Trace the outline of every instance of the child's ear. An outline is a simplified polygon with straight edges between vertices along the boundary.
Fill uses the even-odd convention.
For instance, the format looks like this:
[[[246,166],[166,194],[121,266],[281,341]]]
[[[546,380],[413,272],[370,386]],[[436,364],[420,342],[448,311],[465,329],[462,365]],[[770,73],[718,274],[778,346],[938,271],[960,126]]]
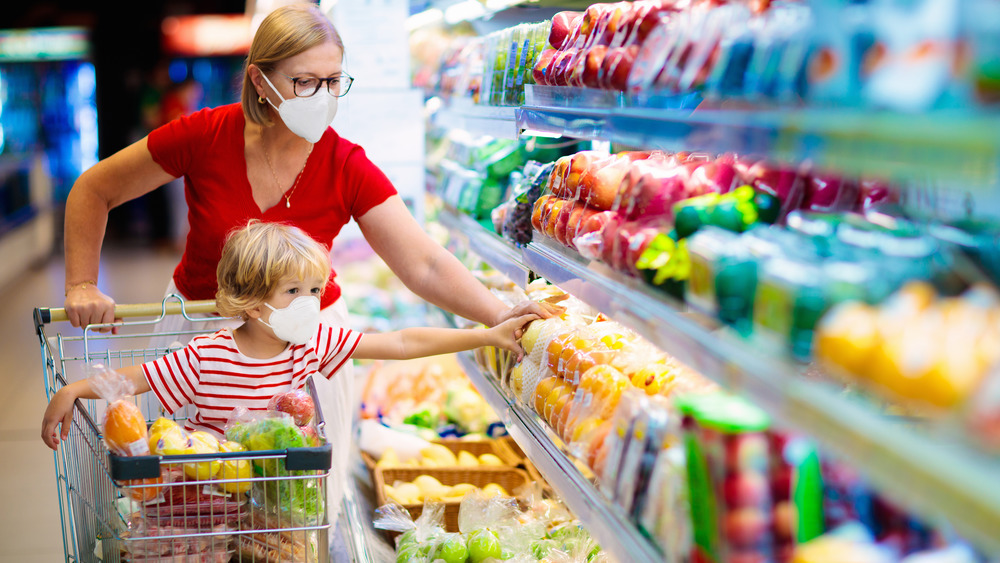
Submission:
[[[257,319],[261,318],[262,314],[263,305],[259,303],[256,307],[249,308],[244,311],[244,317],[248,319]]]

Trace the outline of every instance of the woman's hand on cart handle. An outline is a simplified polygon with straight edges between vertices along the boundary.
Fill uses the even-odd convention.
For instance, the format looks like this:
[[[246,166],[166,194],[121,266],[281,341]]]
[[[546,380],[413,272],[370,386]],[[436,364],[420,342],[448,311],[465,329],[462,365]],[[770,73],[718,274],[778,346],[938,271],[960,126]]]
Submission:
[[[67,287],[66,296],[64,307],[69,321],[73,326],[82,328],[92,324],[112,323],[116,321],[114,312],[115,302],[112,298],[99,290],[96,285],[90,282],[79,283]],[[111,332],[116,333],[118,329],[102,328],[99,332]]]

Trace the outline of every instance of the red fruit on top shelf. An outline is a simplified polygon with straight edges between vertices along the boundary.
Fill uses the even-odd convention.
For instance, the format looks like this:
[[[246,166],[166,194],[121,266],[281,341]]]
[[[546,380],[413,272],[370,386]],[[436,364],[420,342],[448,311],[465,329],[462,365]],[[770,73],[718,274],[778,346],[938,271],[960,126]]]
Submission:
[[[582,13],[573,11],[565,11],[557,13],[553,16],[548,39],[549,45],[555,49],[562,49],[569,46],[567,43],[572,36],[574,29],[578,29],[582,18]]]
[[[598,29],[598,25],[605,13],[611,9],[612,4],[602,3],[597,3],[589,6],[583,14],[580,26],[580,37],[589,44],[594,44],[594,35]]]
[[[568,48],[559,52],[553,59],[546,73],[550,85],[564,86],[569,85],[569,74],[571,70],[571,66],[577,58],[577,49],[573,48]]]
[[[583,66],[581,80],[583,86],[594,88],[600,87],[599,78],[602,64],[608,49],[605,45],[594,45],[586,50],[585,60]]]
[[[535,84],[544,85],[548,85],[549,77],[547,70],[555,57],[559,52],[554,49],[544,49],[538,56],[532,71],[532,76]]]
[[[638,45],[632,45],[625,47],[614,47],[609,50],[603,61],[599,79],[600,87],[624,92],[627,88],[627,81],[639,49]]]

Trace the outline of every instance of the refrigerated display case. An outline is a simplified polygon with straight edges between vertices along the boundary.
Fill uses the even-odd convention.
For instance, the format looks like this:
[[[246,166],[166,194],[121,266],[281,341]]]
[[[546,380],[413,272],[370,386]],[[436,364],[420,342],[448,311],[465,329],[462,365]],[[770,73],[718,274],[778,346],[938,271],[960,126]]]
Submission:
[[[95,68],[90,59],[90,45],[86,30],[79,28],[41,28],[0,31],[0,139],[0,244],[7,259],[0,273],[0,284],[10,281],[32,263],[52,253],[59,229],[57,215],[79,173],[98,161],[98,142]]]
[[[831,96],[820,103],[799,99],[795,104],[706,101],[705,91],[657,94],[561,85],[526,84],[523,103],[498,105],[461,99],[446,101],[432,119],[442,130],[463,129],[475,135],[519,137],[537,134],[594,142],[598,149],[688,151],[718,155],[726,153],[801,163],[861,175],[890,178],[901,186],[901,204],[912,216],[931,221],[994,224],[1000,215],[997,130],[1000,119],[994,107],[969,100],[963,108],[884,109]],[[547,280],[639,334],[724,387],[754,401],[784,426],[806,434],[823,448],[847,460],[879,490],[912,513],[951,530],[989,556],[999,554],[1000,498],[993,484],[1000,475],[1000,461],[955,424],[917,425],[912,419],[887,413],[883,405],[785,352],[742,337],[737,330],[639,279],[538,234],[526,246],[512,243],[457,210],[446,205],[437,218],[447,228],[457,249],[474,253],[522,287],[537,276]],[[486,374],[472,376],[524,451],[600,540],[620,560],[659,560],[663,553],[578,470],[544,419],[504,391],[502,384]],[[833,3],[813,2],[806,5],[829,8]]]

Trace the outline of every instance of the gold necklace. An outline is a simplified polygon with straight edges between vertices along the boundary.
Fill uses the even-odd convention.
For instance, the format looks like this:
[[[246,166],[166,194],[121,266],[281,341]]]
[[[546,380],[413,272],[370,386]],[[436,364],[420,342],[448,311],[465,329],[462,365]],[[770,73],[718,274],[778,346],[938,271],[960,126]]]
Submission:
[[[290,198],[296,187],[307,163],[314,145],[310,142],[306,157],[299,172],[296,176],[292,186],[287,192],[282,190],[280,182],[278,181],[276,173],[270,160],[267,148],[267,143],[263,141],[263,134],[262,137],[262,145],[264,149],[266,161],[268,165],[277,188],[286,202],[286,208],[290,208]]]

